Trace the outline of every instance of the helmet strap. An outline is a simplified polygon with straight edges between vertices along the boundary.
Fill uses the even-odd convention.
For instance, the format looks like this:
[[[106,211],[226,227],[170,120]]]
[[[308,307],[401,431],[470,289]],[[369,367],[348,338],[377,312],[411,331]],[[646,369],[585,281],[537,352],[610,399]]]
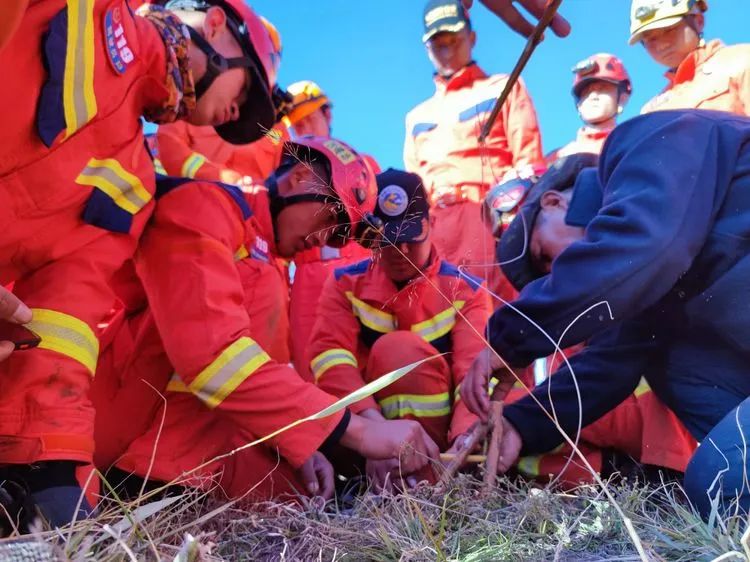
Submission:
[[[196,95],[198,99],[207,91],[219,75],[233,68],[254,68],[255,64],[250,57],[236,57],[228,59],[216,51],[200,33],[193,28],[188,26],[191,40],[206,56],[206,70],[204,74],[195,86]]]

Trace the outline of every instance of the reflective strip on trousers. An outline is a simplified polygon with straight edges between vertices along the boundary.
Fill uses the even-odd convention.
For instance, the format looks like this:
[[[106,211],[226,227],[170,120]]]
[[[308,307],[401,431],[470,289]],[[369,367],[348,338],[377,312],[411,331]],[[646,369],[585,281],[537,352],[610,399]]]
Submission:
[[[347,291],[346,296],[352,304],[352,309],[355,316],[367,327],[375,331],[382,333],[388,333],[396,330],[396,321],[394,316],[376,308],[371,306],[355,297],[351,291]]]
[[[488,391],[488,395],[491,396],[496,386],[499,382],[497,378],[493,377],[489,382]],[[455,388],[454,395],[454,401],[456,402],[461,399],[460,390],[460,385]],[[511,389],[526,389],[525,385],[519,381],[515,381]]]
[[[66,127],[66,138],[72,135],[92,119],[97,114],[97,107],[94,89],[94,78],[95,52],[93,11],[96,0],[67,0],[67,42],[63,83],[63,104]]]
[[[651,391],[651,389],[648,383],[645,378],[641,378],[639,384],[634,392],[635,397],[638,398]]]
[[[98,159],[92,158],[76,179],[77,184],[96,187],[107,194],[117,206],[129,213],[134,215],[138,212],[151,200],[152,196],[145,188],[138,177],[126,171],[116,159]]]
[[[431,395],[415,395],[403,394],[390,396],[378,401],[384,417],[388,419],[398,419],[410,415],[417,417],[439,417],[449,415],[451,412],[450,396],[448,392]]]
[[[227,348],[190,383],[189,388],[193,393],[211,408],[215,408],[246,380],[271,359],[255,341],[248,337],[241,337]]]
[[[183,177],[194,178],[198,171],[205,162],[206,158],[202,155],[198,153],[193,152],[184,162],[181,168],[181,174]]]
[[[465,305],[465,301],[455,301],[452,306],[429,319],[413,325],[412,324],[411,331],[417,333],[427,342],[431,342],[449,333],[455,325],[456,313]]]
[[[358,364],[354,355],[348,350],[341,348],[335,348],[326,351],[318,355],[311,361],[310,365],[316,384],[325,372],[331,368],[338,365],[348,365],[357,368]]]
[[[82,364],[89,372],[93,376],[96,370],[99,351],[99,341],[91,328],[84,322],[72,316],[48,309],[32,308],[33,319],[26,326],[41,337],[39,348],[56,352],[68,357]]]

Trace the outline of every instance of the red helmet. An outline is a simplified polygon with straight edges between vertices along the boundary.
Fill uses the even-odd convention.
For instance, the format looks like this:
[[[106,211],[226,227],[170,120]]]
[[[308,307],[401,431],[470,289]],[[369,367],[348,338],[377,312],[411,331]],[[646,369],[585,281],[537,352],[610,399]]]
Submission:
[[[336,202],[342,204],[339,215],[339,225],[332,234],[327,243],[329,246],[341,247],[350,240],[359,223],[374,210],[377,196],[377,186],[374,172],[367,160],[350,146],[336,139],[310,136],[304,136],[292,141],[288,141],[285,146],[286,159],[296,161],[305,152],[317,152],[326,159],[330,175],[330,186],[336,194]],[[295,196],[300,201],[306,196]],[[286,164],[282,160],[282,167]],[[315,198],[314,194],[310,199]]]
[[[277,78],[276,50],[268,30],[259,16],[241,0],[169,0],[164,7],[171,10],[206,11],[213,6],[221,7],[227,15],[228,28],[243,50],[244,56],[228,59],[217,53],[209,43],[195,30],[189,27],[191,38],[194,44],[207,55],[207,68],[205,74],[196,84],[196,93],[199,98],[210,86],[217,76],[231,68],[240,67],[248,68],[251,78],[251,85],[245,102],[239,111],[240,115],[238,119],[215,127],[218,134],[225,140],[234,144],[247,144],[260,138],[275,125],[276,109],[271,95]]]
[[[530,191],[538,181],[539,176],[536,175],[524,178],[519,177],[494,186],[487,194],[484,200],[482,208],[482,219],[490,228],[494,237],[499,240],[503,233],[513,220]]]
[[[614,84],[618,86],[620,95],[625,94],[629,96],[632,92],[632,87],[630,78],[621,60],[612,54],[600,53],[592,56],[578,63],[572,70],[575,75],[572,92],[576,100],[580,99],[580,94],[584,87],[594,81],[602,81]]]

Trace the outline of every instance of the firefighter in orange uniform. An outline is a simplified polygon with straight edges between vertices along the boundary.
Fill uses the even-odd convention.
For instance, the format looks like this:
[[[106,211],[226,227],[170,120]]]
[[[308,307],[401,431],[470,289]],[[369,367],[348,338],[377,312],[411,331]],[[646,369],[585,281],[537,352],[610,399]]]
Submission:
[[[236,146],[225,141],[212,127],[198,126],[183,122],[170,123],[159,127],[156,140],[162,166],[168,175],[217,181],[231,184],[261,182],[273,172],[280,163],[283,142],[289,139],[287,127],[280,119],[281,115],[277,115],[277,122],[261,138],[250,144],[243,146]],[[261,16],[261,20],[269,33],[273,46],[272,60],[277,71],[281,61],[282,47],[280,34],[273,24]],[[278,85],[274,90],[274,100],[278,107],[285,98],[285,93]],[[242,180],[246,177],[252,180]]]
[[[476,418],[463,407],[456,393],[465,371],[484,346],[483,330],[491,311],[491,303],[478,278],[462,273],[453,265],[443,259],[431,241],[429,203],[420,178],[416,174],[390,169],[378,175],[378,201],[371,225],[374,236],[364,238],[363,243],[379,246],[373,258],[336,270],[325,286],[318,309],[318,318],[309,344],[308,355],[316,383],[320,388],[337,396],[344,396],[386,373],[414,362],[443,353],[448,354],[424,364],[398,381],[352,407],[354,412],[374,420],[393,419],[416,419],[443,451],[465,434]],[[367,471],[377,490],[387,486],[387,477],[399,473],[398,459],[382,460],[367,459]]]
[[[260,311],[254,295],[262,296],[264,289],[257,265],[259,252],[290,257],[296,251],[314,245],[343,244],[357,221],[374,205],[374,177],[362,158],[348,146],[336,140],[310,137],[288,145],[280,168],[248,198],[234,185],[166,178],[157,191],[158,204],[134,262],[148,299],[148,307],[129,319],[138,344],[129,362],[110,361],[105,350],[102,368],[112,368],[122,384],[113,398],[99,393],[99,397],[125,411],[162,410],[147,421],[145,431],[128,444],[125,452],[111,451],[117,468],[110,471],[109,480],[137,493],[145,476],[156,482],[170,482],[221,454],[331,406],[337,399],[301,379],[291,367],[273,360],[264,347],[272,336],[268,313]],[[415,448],[401,460],[415,470],[437,457],[437,448],[419,426],[412,422],[376,422],[342,411],[316,422],[309,422],[281,434],[262,445],[209,465],[186,480],[196,486],[220,472],[221,485],[231,497],[251,491],[259,499],[306,488],[310,494],[331,495],[333,483],[329,464],[318,451],[325,451],[339,443],[364,455],[379,458],[398,457],[404,444]],[[118,425],[98,426],[97,441],[108,441],[108,432],[117,434]],[[142,380],[166,392],[166,405]],[[273,226],[268,239],[258,240],[268,224]],[[132,403],[117,398],[124,388]],[[133,337],[129,328],[122,335],[127,339]],[[302,480],[294,473],[301,468]]]
[[[75,478],[76,466],[92,462],[94,411],[87,395],[97,362],[99,343],[93,331],[114,302],[107,282],[132,252],[153,206],[153,166],[144,144],[140,115],[155,121],[186,119],[198,124],[211,124],[231,142],[249,142],[259,134],[257,123],[273,121],[270,89],[276,78],[270,62],[271,42],[258,17],[239,0],[209,0],[196,12],[188,6],[173,12],[152,5],[136,16],[123,0],[93,1],[52,0],[29,5],[15,33],[0,55],[0,65],[7,71],[0,99],[4,127],[0,137],[0,223],[5,228],[0,247],[0,286],[14,281],[14,291],[33,311],[30,328],[41,336],[39,348],[14,354],[0,365],[0,462],[3,481],[18,481],[54,526],[71,519],[81,492]],[[209,55],[228,66],[205,65]]]
[[[514,86],[484,145],[479,144],[477,138],[507,80],[507,75],[487,76],[472,59],[472,50],[476,40],[469,17],[460,0],[430,0],[425,7],[424,17],[425,33],[423,37],[428,54],[436,69],[435,81],[436,91],[433,96],[410,111],[406,118],[406,134],[404,148],[405,169],[420,175],[430,196],[436,223],[432,239],[443,257],[459,266],[466,265],[471,273],[488,280],[489,286],[507,300],[516,294],[494,264],[494,243],[479,220],[482,200],[490,187],[500,182],[508,173],[543,163],[541,139],[534,106],[522,81]]]
[[[601,53],[592,56],[578,63],[573,69],[575,75],[572,92],[580,116],[584,124],[578,131],[576,139],[563,147],[553,152],[546,157],[548,164],[552,164],[556,160],[571,154],[582,153],[599,154],[608,136],[617,124],[617,119],[624,109],[632,93],[632,85],[628,74],[621,60],[611,54]]]
[[[353,241],[341,248],[334,248],[327,245],[298,252],[294,257],[295,271],[291,290],[290,307],[291,353],[295,368],[306,380],[313,381],[305,353],[316,318],[316,309],[324,284],[335,268],[350,264],[369,257],[369,252]],[[328,97],[316,83],[305,80],[291,84],[288,89],[293,98],[288,117],[296,136],[310,135],[324,137],[329,137],[331,133],[332,115],[332,105]],[[363,156],[375,174],[380,171],[376,161],[367,155]]]
[[[633,0],[631,8],[631,31],[630,44],[641,43],[656,62],[668,68],[666,75],[668,84],[663,92],[652,99],[642,108],[642,114],[660,110],[693,108],[725,111],[742,115],[750,115],[750,43],[726,46],[720,40],[704,41],[705,13],[708,9],[708,0],[675,0],[671,2],[658,2],[654,0]]]

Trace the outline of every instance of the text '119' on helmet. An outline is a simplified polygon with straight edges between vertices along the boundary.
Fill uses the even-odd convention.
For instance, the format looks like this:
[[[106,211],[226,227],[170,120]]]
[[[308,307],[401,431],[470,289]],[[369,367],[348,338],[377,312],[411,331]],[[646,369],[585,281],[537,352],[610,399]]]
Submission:
[[[196,94],[199,99],[209,88],[219,75],[233,68],[246,68],[250,76],[250,86],[245,101],[239,110],[239,118],[215,127],[216,131],[224,140],[233,144],[247,144],[259,139],[275,124],[276,112],[272,97],[272,92],[277,80],[277,51],[267,28],[262,19],[242,0],[170,0],[165,3],[165,7],[170,10],[195,11],[205,12],[215,6],[221,8],[227,16],[227,27],[243,51],[243,57],[226,58],[215,50],[198,31],[188,26],[193,44],[206,54],[207,59],[206,72],[196,84]]]
[[[691,14],[703,13],[708,10],[708,0],[633,0],[631,5],[630,26],[630,35],[629,44],[633,45],[642,39],[642,34],[647,31],[670,27],[678,23],[685,17]]]
[[[600,53],[591,56],[577,63],[572,69],[574,76],[572,91],[574,98],[578,102],[585,87],[593,82],[602,81],[616,85],[620,96],[630,96],[632,92],[632,84],[628,73],[622,61],[616,56],[605,53]]]
[[[284,155],[280,166],[276,173],[280,174],[284,168],[300,163],[308,162],[320,155],[330,178],[329,187],[331,192],[327,194],[313,193],[281,197],[272,192],[272,209],[277,213],[281,208],[298,202],[311,201],[320,201],[335,205],[337,209],[338,224],[333,230],[326,244],[333,247],[342,247],[354,237],[363,219],[373,213],[377,196],[377,186],[375,174],[365,158],[347,144],[336,139],[311,136],[303,136],[291,141],[287,141],[284,146]]]

